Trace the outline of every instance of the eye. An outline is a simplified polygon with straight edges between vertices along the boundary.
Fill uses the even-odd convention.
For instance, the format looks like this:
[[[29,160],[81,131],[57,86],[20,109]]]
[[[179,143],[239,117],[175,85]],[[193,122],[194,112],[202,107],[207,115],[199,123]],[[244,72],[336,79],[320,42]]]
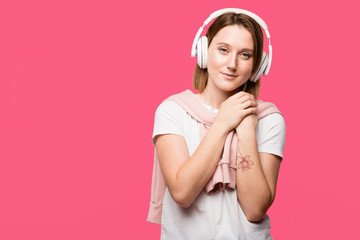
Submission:
[[[228,53],[228,50],[226,48],[220,47],[222,48],[219,48],[220,53]]]
[[[244,52],[245,53],[241,53],[240,56],[245,59],[248,59],[252,57],[252,55],[248,53]]]

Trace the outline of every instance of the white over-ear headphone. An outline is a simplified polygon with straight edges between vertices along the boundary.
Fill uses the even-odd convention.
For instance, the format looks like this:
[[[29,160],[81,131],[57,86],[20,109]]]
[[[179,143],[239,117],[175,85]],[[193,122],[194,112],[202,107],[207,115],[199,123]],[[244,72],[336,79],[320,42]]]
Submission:
[[[209,22],[223,14],[230,12],[239,14],[239,13],[247,15],[255,20],[260,26],[264,31],[269,41],[268,50],[269,48],[269,56],[263,51],[261,62],[258,69],[254,73],[249,81],[256,82],[262,75],[267,76],[269,72],[271,66],[272,58],[272,48],[270,40],[270,35],[266,23],[257,15],[253,13],[246,10],[234,8],[227,8],[225,9],[221,9],[213,13],[205,20],[203,24],[199,29],[196,35],[192,45],[191,53],[191,57],[195,57],[197,54],[197,62],[200,68],[207,69],[208,53],[208,40],[206,36],[199,37],[204,28]]]

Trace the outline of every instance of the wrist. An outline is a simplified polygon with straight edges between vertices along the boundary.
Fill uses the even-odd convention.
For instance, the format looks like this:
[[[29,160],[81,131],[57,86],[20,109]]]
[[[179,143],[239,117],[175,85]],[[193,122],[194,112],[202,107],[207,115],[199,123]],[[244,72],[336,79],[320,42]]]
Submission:
[[[253,137],[257,136],[256,135],[256,133],[255,128],[247,127],[243,127],[239,126],[236,128],[237,136],[238,134],[239,141],[243,139],[247,139]]]
[[[252,123],[254,122],[246,121],[248,122],[243,121],[236,127],[236,131],[239,132],[255,132],[257,124]]]
[[[217,132],[221,135],[226,135],[230,132],[229,131],[223,124],[221,124],[216,121],[212,124],[211,129],[212,129]]]

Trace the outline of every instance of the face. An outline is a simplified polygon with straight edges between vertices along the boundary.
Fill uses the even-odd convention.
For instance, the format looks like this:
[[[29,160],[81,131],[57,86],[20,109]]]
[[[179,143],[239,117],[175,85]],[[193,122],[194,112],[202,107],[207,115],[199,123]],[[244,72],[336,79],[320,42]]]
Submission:
[[[208,82],[206,87],[214,87],[222,91],[231,92],[235,91],[250,78],[252,71],[254,55],[253,49],[255,48],[251,34],[247,29],[240,25],[231,25],[223,28],[215,35],[208,49],[208,68],[207,68],[209,75]]]

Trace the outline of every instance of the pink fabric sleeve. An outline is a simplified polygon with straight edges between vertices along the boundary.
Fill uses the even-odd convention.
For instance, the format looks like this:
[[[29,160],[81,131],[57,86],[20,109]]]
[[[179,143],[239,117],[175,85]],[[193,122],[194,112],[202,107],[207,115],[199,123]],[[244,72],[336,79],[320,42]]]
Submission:
[[[147,221],[153,223],[157,224],[161,224],[162,209],[163,201],[164,196],[166,187],[165,181],[160,168],[158,161],[157,155],[155,149],[154,156],[154,162],[152,179],[151,192],[150,208],[149,209]]]

